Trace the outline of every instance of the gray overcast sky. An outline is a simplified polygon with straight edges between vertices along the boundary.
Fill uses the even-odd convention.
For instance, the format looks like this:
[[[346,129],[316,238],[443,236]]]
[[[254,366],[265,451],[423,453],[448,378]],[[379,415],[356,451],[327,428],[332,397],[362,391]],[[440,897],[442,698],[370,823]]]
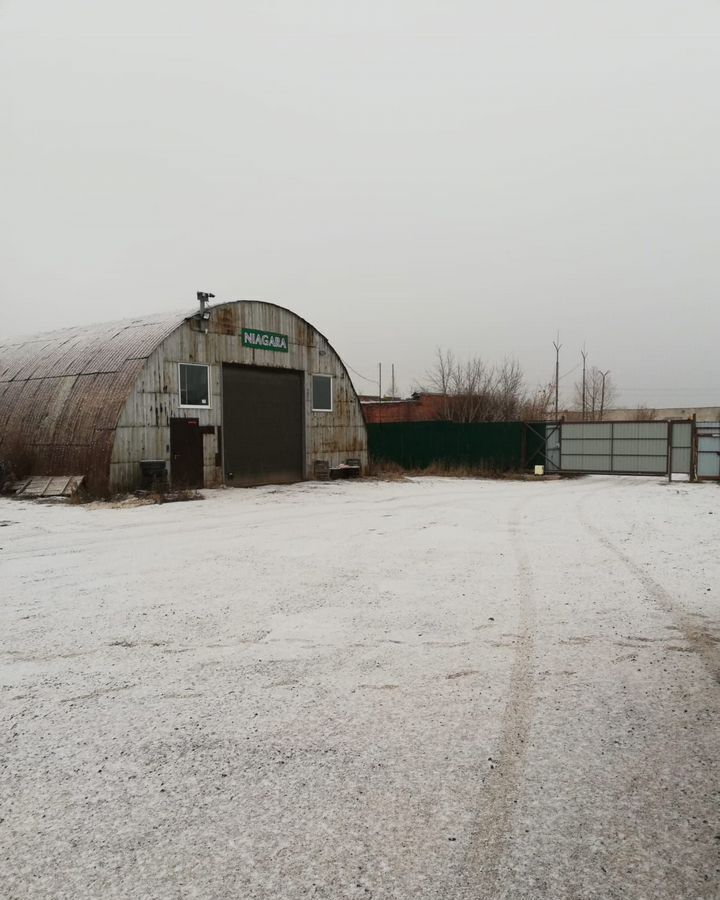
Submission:
[[[428,369],[437,345],[492,360],[518,357],[531,385],[552,379],[554,331],[561,330],[563,373],[575,366],[585,339],[590,362],[611,370],[626,403],[720,404],[720,2],[716,0],[390,0],[362,3],[327,0],[0,0],[0,151],[2,332],[9,335],[194,305],[196,289],[211,290],[220,299],[268,299],[292,308],[324,332],[354,370],[374,378],[378,361],[395,364],[404,391]],[[373,386],[357,378],[357,389],[371,393]],[[574,372],[562,382],[569,397]]]

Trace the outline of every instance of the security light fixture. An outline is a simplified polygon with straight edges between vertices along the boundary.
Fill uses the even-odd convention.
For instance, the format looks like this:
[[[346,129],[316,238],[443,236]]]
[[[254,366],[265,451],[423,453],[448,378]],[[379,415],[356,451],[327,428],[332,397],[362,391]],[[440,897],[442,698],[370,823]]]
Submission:
[[[206,323],[210,318],[210,313],[207,307],[209,303],[210,299],[214,299],[215,295],[209,292],[197,291],[197,298],[200,304],[199,317],[201,321]],[[202,330],[207,334],[207,325]]]
[[[198,291],[197,296],[200,306],[200,310],[201,314],[204,314],[210,299],[214,299],[215,295],[208,292]]]

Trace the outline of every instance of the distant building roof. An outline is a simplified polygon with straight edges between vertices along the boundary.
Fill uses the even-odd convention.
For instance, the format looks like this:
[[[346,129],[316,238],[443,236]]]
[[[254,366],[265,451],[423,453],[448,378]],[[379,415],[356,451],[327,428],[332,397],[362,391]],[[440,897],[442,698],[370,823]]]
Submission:
[[[361,398],[362,406],[365,417],[367,423],[385,423],[435,421],[441,418],[447,398],[442,394],[416,393],[410,398],[399,400],[386,400],[380,401],[376,398],[367,399]]]

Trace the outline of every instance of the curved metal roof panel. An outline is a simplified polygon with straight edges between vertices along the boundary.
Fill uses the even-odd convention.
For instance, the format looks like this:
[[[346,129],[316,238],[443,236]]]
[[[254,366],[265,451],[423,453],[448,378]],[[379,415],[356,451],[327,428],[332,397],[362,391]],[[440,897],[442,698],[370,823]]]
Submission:
[[[163,340],[192,315],[192,311],[161,314],[78,328],[68,328],[35,336],[0,340],[0,456],[9,456],[17,466],[51,475],[75,471],[85,473],[92,487],[103,489],[112,450],[113,432],[123,406],[145,360]]]
[[[100,492],[107,490],[115,432],[120,415],[146,360],[172,333],[199,312],[194,309],[140,317],[114,322],[60,330],[28,337],[0,339],[0,458],[10,459],[20,475],[31,473],[49,475],[85,474],[90,489]],[[309,340],[313,333],[328,340],[304,319],[286,308],[266,301],[241,300],[220,303],[210,308],[218,334],[238,334],[241,307],[259,304],[268,308],[269,322],[282,320],[282,313],[289,313],[303,325]]]
[[[68,328],[28,337],[0,339],[0,382],[117,371],[128,360],[146,358],[161,341],[187,318],[193,312],[175,312],[75,328]]]

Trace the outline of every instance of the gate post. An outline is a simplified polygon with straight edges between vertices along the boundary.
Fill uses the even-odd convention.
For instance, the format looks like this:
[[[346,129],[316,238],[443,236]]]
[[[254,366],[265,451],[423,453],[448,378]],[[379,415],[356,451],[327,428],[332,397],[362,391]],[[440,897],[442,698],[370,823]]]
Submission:
[[[667,423],[668,430],[667,435],[667,468],[668,482],[672,483],[672,451],[673,429],[673,422],[668,418]]]
[[[691,483],[696,481],[697,463],[697,414],[693,413],[691,420],[690,453],[690,464],[689,479]]]

